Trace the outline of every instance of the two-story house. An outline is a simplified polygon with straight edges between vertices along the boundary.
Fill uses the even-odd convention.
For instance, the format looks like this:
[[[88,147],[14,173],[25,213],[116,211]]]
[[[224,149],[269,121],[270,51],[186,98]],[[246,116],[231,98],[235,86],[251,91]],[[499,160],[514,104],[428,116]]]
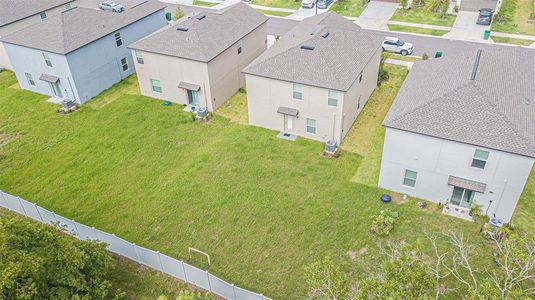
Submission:
[[[502,48],[475,51],[465,54],[415,63],[387,115],[383,124],[386,130],[379,181],[380,187],[435,202],[448,203],[446,213],[468,218],[471,206],[477,205],[483,213],[500,218],[504,222],[510,221],[533,165],[535,156],[535,56],[526,49],[518,48]]]
[[[340,144],[376,87],[380,61],[382,37],[373,33],[363,32],[359,26],[333,12],[327,12],[302,21],[282,37],[271,47],[243,70],[246,75],[249,124],[279,131],[291,136],[300,136],[321,141],[334,140]]]
[[[51,16],[58,14],[75,6],[75,0],[48,0],[44,1],[26,0],[0,0],[0,38],[9,34],[17,31],[27,26],[35,24],[47,19]],[[10,61],[2,43],[0,41],[0,68],[12,69]]]
[[[24,89],[43,94],[49,95],[57,100],[67,99],[80,103],[85,102],[136,71],[127,45],[167,25],[164,9],[166,5],[154,0],[149,0],[127,9],[121,13],[84,8],[74,8],[50,17],[39,24],[32,25],[2,38],[4,45],[20,85]]]
[[[187,105],[192,109],[203,107],[210,111],[214,111],[226,101],[245,84],[244,76],[240,71],[266,49],[267,29],[267,17],[243,3],[238,3],[220,11],[203,11],[190,16],[165,29],[155,33],[129,46],[132,50],[132,55],[135,59],[137,74],[140,88],[143,95]]]

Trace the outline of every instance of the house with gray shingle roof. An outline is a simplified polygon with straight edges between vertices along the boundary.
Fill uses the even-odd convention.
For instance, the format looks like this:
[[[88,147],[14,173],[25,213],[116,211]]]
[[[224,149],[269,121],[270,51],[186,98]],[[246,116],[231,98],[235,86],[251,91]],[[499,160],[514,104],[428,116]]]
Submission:
[[[479,206],[482,212],[490,216],[496,216],[506,222],[510,221],[533,165],[535,158],[535,51],[522,48],[505,48],[480,50],[459,55],[415,63],[387,115],[383,123],[386,131],[379,182],[380,187],[435,202],[448,203],[444,212],[469,219],[470,207]]]
[[[249,123],[253,125],[279,131],[288,136],[300,136],[321,141],[334,140],[340,144],[376,87],[380,60],[382,36],[362,31],[360,27],[334,12],[327,12],[302,21],[278,40],[275,44],[243,70],[246,75]]]
[[[30,25],[37,24],[51,16],[58,14],[65,10],[70,9],[76,5],[75,0],[48,0],[44,1],[36,0],[0,0],[0,38]],[[12,69],[11,64],[2,43],[0,41],[0,68]]]
[[[204,107],[213,112],[239,90],[245,83],[244,76],[240,71],[267,48],[267,17],[245,4],[238,3],[222,10],[207,10],[185,17],[169,27],[161,30],[129,46],[132,50],[132,54],[136,59],[136,66],[139,84],[142,94],[151,97],[188,105],[188,109],[194,110],[199,107]]]
[[[50,17],[38,24],[32,25],[1,38],[20,85],[24,89],[51,96],[56,103],[66,99],[82,104],[136,71],[134,66],[128,45],[166,26],[165,5],[155,0],[149,0],[127,9],[121,13],[84,8],[73,8]]]

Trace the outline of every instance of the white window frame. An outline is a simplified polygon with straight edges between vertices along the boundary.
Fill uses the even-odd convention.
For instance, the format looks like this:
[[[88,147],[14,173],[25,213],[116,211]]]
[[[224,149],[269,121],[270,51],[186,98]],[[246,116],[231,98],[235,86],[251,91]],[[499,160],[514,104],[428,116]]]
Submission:
[[[42,21],[46,20],[47,19],[48,19],[47,13],[45,12],[41,12],[39,15]]]
[[[64,6],[64,7],[66,11],[72,9],[72,7],[71,3],[66,3]]]
[[[52,62],[48,53],[44,52],[42,52],[42,55],[45,61],[45,64],[49,67],[53,67],[53,66]]]
[[[150,78],[149,80],[151,85],[151,90],[156,93],[161,94],[163,93],[163,90],[161,85],[161,81],[157,79],[154,79]],[[159,91],[155,90],[155,87],[159,88]],[[154,84],[157,82],[157,85]]]
[[[338,91],[334,90],[328,90],[328,106],[330,106],[334,107],[338,106],[338,95],[339,95]]]
[[[36,86],[34,79],[33,81],[33,76],[29,73],[26,72],[24,73],[29,85],[32,86]]]
[[[407,169],[405,169],[404,173],[403,182],[403,186],[411,188],[415,188],[417,180],[418,172],[413,170]],[[414,173],[414,178],[407,177],[407,173],[410,172]],[[413,182],[411,186],[411,184],[407,184],[407,181],[411,181]]]
[[[123,45],[121,34],[120,32],[115,32],[115,34],[114,34],[116,46],[119,47]]]
[[[144,61],[141,50],[136,50],[138,49],[134,50],[137,63],[140,64],[144,64]]]
[[[307,133],[312,135],[316,135],[317,131],[317,123],[316,119],[306,118],[306,124],[305,122],[306,127],[306,131]],[[310,123],[308,122],[313,122],[313,126],[308,124]],[[313,128],[313,132],[309,129]]]
[[[297,83],[293,83],[292,90],[292,98],[296,100],[303,100],[303,87],[302,85]],[[295,96],[300,95],[297,97]]]
[[[489,151],[481,149],[475,149],[471,164],[471,168],[472,167],[480,169],[485,169],[490,153]],[[481,153],[483,153],[485,157],[479,156],[478,157],[478,152]],[[475,163],[476,161],[482,163],[482,166],[477,163]]]
[[[127,72],[129,69],[128,61],[127,57],[124,57],[120,59],[121,68],[123,72]],[[126,65],[126,69],[124,68]],[[124,64],[123,62],[124,59]]]

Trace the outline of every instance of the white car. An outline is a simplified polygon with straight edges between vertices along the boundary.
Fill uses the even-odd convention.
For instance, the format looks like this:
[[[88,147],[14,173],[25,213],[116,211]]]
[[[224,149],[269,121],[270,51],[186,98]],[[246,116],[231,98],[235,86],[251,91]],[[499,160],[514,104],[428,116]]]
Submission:
[[[302,5],[300,5],[304,8],[313,8],[315,4],[315,0],[302,0]]]
[[[122,5],[118,4],[113,1],[103,1],[105,2],[101,2],[98,6],[101,10],[110,10],[114,12],[120,12],[124,11],[124,7]]]
[[[398,53],[402,55],[403,56],[409,55],[413,53],[413,45],[398,38],[392,37],[386,37],[382,43],[382,47],[383,51],[388,51]]]

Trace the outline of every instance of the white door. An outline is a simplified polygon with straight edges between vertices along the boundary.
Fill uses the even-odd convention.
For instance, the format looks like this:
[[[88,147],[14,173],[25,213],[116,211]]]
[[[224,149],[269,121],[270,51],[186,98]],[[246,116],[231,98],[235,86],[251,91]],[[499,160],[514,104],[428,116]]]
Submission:
[[[287,114],[286,119],[286,132],[293,132],[293,128],[294,118],[293,116],[288,116]]]

